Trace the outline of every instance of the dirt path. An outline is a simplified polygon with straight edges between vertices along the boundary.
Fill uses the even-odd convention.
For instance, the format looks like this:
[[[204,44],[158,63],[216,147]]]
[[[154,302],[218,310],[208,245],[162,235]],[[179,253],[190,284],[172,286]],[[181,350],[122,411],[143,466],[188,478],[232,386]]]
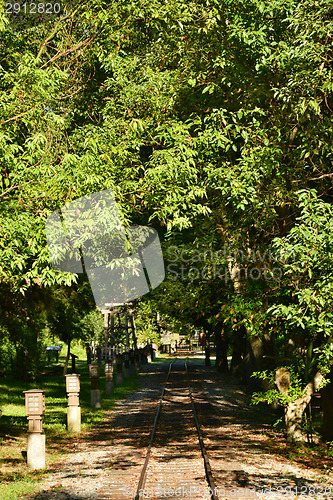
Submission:
[[[333,485],[329,475],[324,477],[318,470],[304,463],[289,460],[283,456],[282,450],[287,448],[283,435],[275,432],[272,427],[275,417],[268,411],[247,405],[248,397],[244,392],[244,387],[228,376],[222,376],[210,371],[203,380],[197,374],[194,367],[192,374],[194,392],[197,396],[196,401],[205,443],[219,494],[219,500],[226,498],[286,499],[332,498]],[[333,463],[328,461],[332,469]]]
[[[328,476],[320,478],[317,470],[285,458],[274,451],[285,444],[282,436],[267,436],[270,432],[270,424],[265,424],[266,416],[261,414],[257,408],[248,407],[243,387],[230,378],[223,378],[205,367],[192,368],[193,390],[205,441],[216,480],[220,500],[229,498],[284,499],[332,498],[333,485]],[[117,404],[103,424],[80,436],[75,443],[75,449],[58,463],[51,466],[47,478],[42,481],[40,493],[24,497],[36,500],[68,500],[109,499],[118,500],[131,499],[137,484],[144,459],[161,387],[165,377],[165,367],[161,364],[151,364],[144,367],[145,375],[142,379],[142,388]],[[145,498],[179,498],[178,492],[170,490],[165,492],[147,491]],[[244,473],[240,478],[236,472],[238,466]],[[188,490],[184,496],[195,498]]]

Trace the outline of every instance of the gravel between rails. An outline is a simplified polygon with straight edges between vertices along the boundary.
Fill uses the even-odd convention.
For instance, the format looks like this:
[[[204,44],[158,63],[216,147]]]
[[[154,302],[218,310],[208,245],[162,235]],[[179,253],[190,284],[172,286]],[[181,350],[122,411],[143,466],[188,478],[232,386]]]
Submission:
[[[264,426],[252,419],[258,408],[249,408],[244,401],[244,387],[231,378],[218,375],[214,370],[190,363],[190,379],[205,443],[216,480],[220,500],[230,499],[255,498],[259,500],[276,499],[326,499],[333,498],[330,492],[333,486],[328,475],[320,483],[317,471],[288,460],[271,452],[266,452]],[[148,443],[161,390],[169,362],[145,365],[142,370],[142,387],[123,400],[118,401],[103,424],[78,437],[74,451],[64,456],[60,462],[52,465],[48,476],[42,481],[40,493],[23,497],[35,500],[109,500],[131,500],[136,490]],[[158,499],[180,498],[179,492],[169,489],[157,495],[155,491],[146,491],[143,498]],[[190,489],[183,496],[190,499],[196,496]],[[241,477],[236,473],[237,469],[244,471]]]

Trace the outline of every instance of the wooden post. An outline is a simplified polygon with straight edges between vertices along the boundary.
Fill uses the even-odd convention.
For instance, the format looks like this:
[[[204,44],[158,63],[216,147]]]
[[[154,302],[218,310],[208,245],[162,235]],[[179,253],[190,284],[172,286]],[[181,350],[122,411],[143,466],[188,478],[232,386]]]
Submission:
[[[136,331],[135,324],[134,320],[133,311],[130,311],[130,322],[132,333],[132,335],[133,349],[137,349],[137,344]]]
[[[111,338],[110,343],[111,347],[114,347],[115,343],[114,334],[115,336],[114,319],[114,309],[112,308],[110,312],[111,319],[110,324],[110,328]]]
[[[125,322],[124,327],[125,325],[126,342],[126,351],[129,351],[130,347],[129,335],[128,320],[128,316],[127,311],[125,311],[124,318],[125,318]]]
[[[104,334],[105,352],[105,357],[106,359],[108,349],[108,345],[109,329],[109,317],[110,311],[108,310],[102,310],[102,314],[104,315]]]

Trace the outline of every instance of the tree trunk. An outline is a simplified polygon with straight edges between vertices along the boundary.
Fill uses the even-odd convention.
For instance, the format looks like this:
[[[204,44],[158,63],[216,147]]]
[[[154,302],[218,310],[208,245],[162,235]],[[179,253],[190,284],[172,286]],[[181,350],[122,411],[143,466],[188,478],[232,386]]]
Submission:
[[[294,350],[295,350],[295,343],[293,339],[291,338],[290,337],[288,343],[285,347],[284,360],[284,364],[289,365],[291,364]]]
[[[323,378],[319,371],[314,377],[313,381],[307,384],[304,395],[296,400],[289,403],[288,404],[285,409],[285,422],[288,442],[298,442],[303,441],[302,430],[302,420],[304,412],[311,400],[313,393],[317,391]],[[288,395],[291,381],[288,369],[289,368],[283,367],[276,370],[275,382],[280,393]]]
[[[270,385],[268,381],[252,377],[253,372],[256,372],[275,369],[277,362],[277,352],[275,340],[266,333],[261,336],[250,336],[246,342],[246,354],[244,357],[243,366],[243,382],[249,385],[249,389],[251,392],[266,391],[270,389]]]
[[[16,373],[18,377],[19,378],[23,378],[24,381],[30,381],[29,366],[29,362],[27,353],[24,347],[19,345],[16,349]]]
[[[215,335],[216,341],[216,370],[221,373],[227,373],[228,371],[227,347],[227,342],[225,336],[225,328],[218,325]]]
[[[261,386],[261,379],[251,379],[252,373],[256,371],[261,371],[262,359],[264,354],[263,343],[261,339],[257,336],[253,336],[246,339],[245,342],[245,352],[242,365],[242,382],[247,385],[251,385],[250,391],[259,391],[263,389]],[[246,338],[246,334],[243,336]]]
[[[322,436],[325,441],[333,441],[333,381],[332,383],[333,377],[333,368],[332,366],[330,373],[327,377],[332,381],[321,390],[321,401],[323,412],[323,417]]]
[[[206,335],[206,339],[205,356],[205,366],[211,366],[210,355],[210,330],[208,329],[205,330]]]
[[[67,373],[69,360],[70,356],[71,344],[71,336],[69,332],[68,336],[67,353],[66,357],[63,371],[63,375],[66,375]]]
[[[233,351],[231,363],[231,372],[233,375],[240,376],[242,371],[243,356],[245,352],[245,344],[244,329],[242,328],[233,332]]]
[[[302,422],[303,414],[307,406],[311,400],[311,395],[306,395],[302,398],[300,398],[293,402],[288,404],[285,410],[285,420],[287,436],[287,442],[298,442],[303,441],[302,430]]]

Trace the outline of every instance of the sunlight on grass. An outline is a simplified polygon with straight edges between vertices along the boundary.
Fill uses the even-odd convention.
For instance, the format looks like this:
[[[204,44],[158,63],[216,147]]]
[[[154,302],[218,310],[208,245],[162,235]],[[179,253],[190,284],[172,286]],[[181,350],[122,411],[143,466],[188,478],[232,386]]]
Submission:
[[[0,496],[1,500],[12,500],[16,499],[28,494],[33,493],[37,491],[36,482],[36,478],[23,478],[17,477],[17,480],[14,479],[12,483],[8,484],[0,484]]]
[[[25,409],[24,400],[22,397],[23,403],[22,405],[14,404],[6,403],[8,404],[1,404],[1,408],[4,415],[11,416],[9,417],[21,416],[25,417],[26,416]]]
[[[0,460],[1,464],[0,477],[0,500],[11,500],[38,491],[38,482],[49,472],[45,471],[30,471],[27,467],[24,455],[26,451],[26,440],[28,424],[25,411],[25,398],[23,392],[32,388],[37,388],[45,390],[45,401],[46,407],[43,422],[43,427],[46,437],[46,460],[49,465],[60,460],[62,455],[71,451],[70,447],[74,437],[67,432],[67,408],[68,402],[65,387],[65,378],[62,373],[61,364],[55,365],[51,363],[45,363],[45,370],[37,382],[31,383],[16,380],[10,377],[1,380],[0,387],[1,400],[0,407],[3,413],[0,422]],[[90,389],[91,385],[87,362],[78,359],[77,364],[77,370],[80,374],[80,400],[82,423],[82,432],[86,431],[105,420],[107,413],[114,405],[116,401],[124,398],[140,386],[140,375],[125,379],[123,386],[115,386],[114,394],[110,396],[105,394],[105,375],[102,367],[100,382],[102,405],[102,409],[92,409],[90,405]],[[77,348],[78,354],[83,357],[84,351]],[[63,364],[65,358],[61,355],[58,362]],[[161,358],[155,360],[159,362],[165,361]],[[69,374],[72,369],[69,365]]]

